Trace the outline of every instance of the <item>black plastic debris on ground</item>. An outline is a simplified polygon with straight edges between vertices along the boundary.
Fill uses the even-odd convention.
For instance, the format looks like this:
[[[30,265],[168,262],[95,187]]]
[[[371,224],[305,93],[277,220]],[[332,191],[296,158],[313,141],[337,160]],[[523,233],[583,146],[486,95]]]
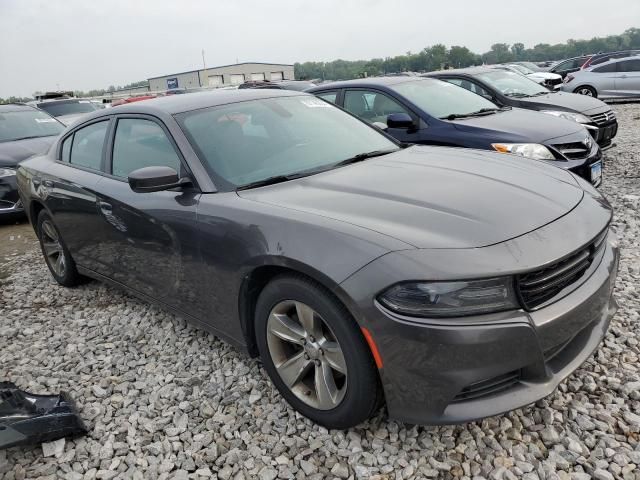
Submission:
[[[76,410],[75,404],[67,394],[63,392],[57,395],[36,395],[18,389],[15,384],[8,382],[0,382],[0,449],[22,445],[32,445],[47,442],[66,437],[86,434],[87,430]]]

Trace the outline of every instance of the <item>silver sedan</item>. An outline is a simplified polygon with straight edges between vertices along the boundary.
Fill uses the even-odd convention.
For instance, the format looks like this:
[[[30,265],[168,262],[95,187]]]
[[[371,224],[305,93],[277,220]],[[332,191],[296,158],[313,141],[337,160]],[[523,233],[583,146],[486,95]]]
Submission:
[[[571,92],[603,99],[640,98],[640,56],[615,59],[602,64],[572,73],[567,75],[561,88],[564,92]]]

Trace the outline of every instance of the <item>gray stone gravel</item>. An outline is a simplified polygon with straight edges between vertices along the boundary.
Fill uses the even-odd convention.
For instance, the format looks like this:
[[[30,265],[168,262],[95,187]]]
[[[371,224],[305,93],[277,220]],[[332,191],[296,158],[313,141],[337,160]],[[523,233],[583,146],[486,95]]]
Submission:
[[[180,319],[96,282],[71,290],[58,287],[50,277],[34,244],[23,254],[11,256],[0,267],[0,376],[34,392],[70,391],[92,431],[85,437],[42,447],[0,450],[0,478],[7,480],[33,478],[81,480],[118,478],[173,479],[206,478],[272,480],[278,478],[368,478],[383,479],[423,478],[587,480],[640,479],[640,104],[615,105],[621,127],[616,149],[607,153],[603,191],[616,207],[615,226],[623,253],[616,293],[621,307],[601,348],[550,397],[524,409],[463,426],[419,427],[390,422],[382,412],[370,421],[349,431],[328,431],[297,415],[275,391],[258,364],[210,335],[196,330]]]

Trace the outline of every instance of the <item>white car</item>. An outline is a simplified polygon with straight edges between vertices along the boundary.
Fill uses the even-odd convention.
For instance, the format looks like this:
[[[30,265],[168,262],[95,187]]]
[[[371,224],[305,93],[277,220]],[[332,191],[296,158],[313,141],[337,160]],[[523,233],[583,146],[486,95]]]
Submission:
[[[540,84],[552,89],[559,89],[562,83],[562,77],[557,74],[544,71],[534,71],[524,66],[515,64],[505,64],[503,65],[497,65],[493,68],[496,68],[511,71],[523,75]]]

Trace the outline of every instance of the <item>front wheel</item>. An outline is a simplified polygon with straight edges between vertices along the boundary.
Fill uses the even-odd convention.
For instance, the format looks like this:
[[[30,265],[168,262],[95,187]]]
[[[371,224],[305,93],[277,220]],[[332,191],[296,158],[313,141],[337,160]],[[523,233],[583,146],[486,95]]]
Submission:
[[[596,90],[592,87],[588,86],[581,86],[577,88],[576,88],[573,93],[575,93],[583,95],[592,97],[597,98],[597,94]]]
[[[355,322],[343,306],[328,293],[323,287],[304,277],[286,275],[278,277],[268,284],[260,294],[256,308],[256,337],[263,364],[273,382],[286,400],[300,413],[325,427],[342,429],[354,426],[369,418],[380,407],[382,396],[377,371],[372,357],[365,341]]]
[[[83,283],[84,279],[77,271],[75,263],[62,239],[62,238],[50,215],[43,209],[39,214],[37,220],[37,232],[42,252],[46,263],[53,277],[60,285],[68,287],[73,287]]]

